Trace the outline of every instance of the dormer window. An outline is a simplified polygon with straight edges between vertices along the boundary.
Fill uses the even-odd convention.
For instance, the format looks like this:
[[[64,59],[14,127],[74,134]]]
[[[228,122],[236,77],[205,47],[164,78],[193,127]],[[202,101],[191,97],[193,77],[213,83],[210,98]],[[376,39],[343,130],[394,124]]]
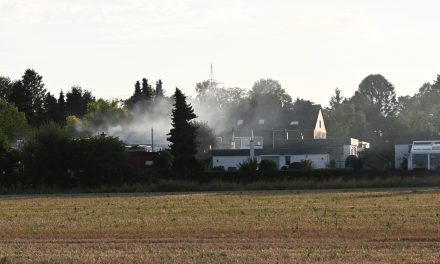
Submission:
[[[242,125],[244,121],[245,120],[238,120],[237,123],[238,126]]]
[[[264,119],[260,119],[258,122],[259,125],[264,125],[265,121]]]
[[[290,126],[298,126],[299,125],[299,121],[291,121],[290,124]]]

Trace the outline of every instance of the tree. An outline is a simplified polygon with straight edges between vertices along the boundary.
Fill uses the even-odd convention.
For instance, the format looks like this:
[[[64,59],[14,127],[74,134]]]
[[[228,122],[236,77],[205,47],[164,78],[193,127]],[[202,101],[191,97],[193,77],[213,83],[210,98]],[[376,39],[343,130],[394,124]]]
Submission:
[[[196,156],[198,144],[196,140],[197,134],[197,127],[190,121],[197,117],[194,113],[194,111],[191,105],[186,103],[186,97],[177,87],[174,94],[175,103],[173,104],[172,117],[172,127],[168,135],[167,141],[171,142],[170,147],[171,154],[175,157],[173,167],[176,172],[182,173],[185,177],[188,176],[188,172],[193,168],[196,163],[195,154]]]
[[[50,121],[58,123],[59,118],[59,114],[60,114],[58,105],[57,100],[52,94],[48,93],[47,94],[44,100],[44,112],[45,120],[46,122],[50,122]]]
[[[101,99],[97,100],[99,101],[88,103],[87,113],[83,117],[83,122],[84,128],[89,130],[89,132],[94,132],[97,130],[104,130],[110,125],[122,123],[128,115],[128,110],[124,107],[120,105],[118,101],[114,100],[112,101],[108,101]]]
[[[369,75],[360,83],[359,87],[358,92],[355,96],[357,96],[355,103],[357,102],[356,106],[360,106],[362,108],[359,110],[366,110],[365,107],[372,107],[381,114],[386,117],[396,115],[398,103],[397,105],[396,95],[394,87],[386,78],[379,74]],[[360,104],[359,101],[364,101]]]
[[[27,69],[22,77],[22,79],[16,82],[12,86],[11,93],[9,99],[9,101],[14,103],[18,108],[19,112],[24,112],[28,121],[32,125],[39,125],[44,119],[44,100],[46,92],[42,78],[35,70],[31,69]]]
[[[292,99],[290,95],[283,89],[278,81],[270,79],[261,79],[255,82],[250,93],[250,99],[252,103],[256,104],[260,104],[264,105],[269,104],[273,107],[276,106],[283,107],[287,107],[291,105]]]
[[[342,104],[344,100],[344,98],[341,94],[341,90],[337,88],[335,90],[335,94],[331,96],[331,98],[329,102],[330,108],[331,109],[333,110],[334,109],[338,106]]]
[[[352,137],[362,137],[367,124],[366,123],[366,119],[363,113],[356,110],[354,105],[347,102],[335,107],[332,111],[327,111],[326,126],[329,137],[339,137],[343,138]]]
[[[64,125],[66,121],[67,113],[65,97],[63,91],[61,91],[59,95],[59,97],[57,101],[58,107],[58,111],[59,111],[57,123]]]
[[[79,86],[72,86],[71,90],[66,94],[66,109],[67,115],[74,115],[78,117],[82,117],[86,114],[87,110],[87,106],[90,102],[94,102],[95,100],[90,91],[86,90],[84,90]]]
[[[164,96],[163,84],[161,80],[159,79],[156,83],[155,93],[155,97],[156,99],[163,98]]]
[[[70,138],[69,132],[54,123],[48,123],[36,129],[35,133],[30,135],[26,140],[23,149],[22,154],[25,173],[28,183],[34,185],[43,184],[59,186],[65,184],[68,179],[68,175],[67,171],[70,151],[67,149]]]
[[[142,93],[141,86],[139,81],[136,81],[135,85],[135,89],[133,95],[128,99],[127,99],[125,103],[126,105],[129,109],[133,109],[137,103],[141,101],[143,96]]]
[[[209,127],[207,123],[201,122],[194,122],[194,124],[197,128],[197,135],[196,140],[199,144],[198,149],[198,155],[202,155],[203,153],[207,153],[209,152],[211,148],[215,148],[216,146],[216,138],[213,130]]]
[[[22,137],[25,133],[27,127],[27,123],[26,118],[24,113],[18,111],[17,107],[12,104],[2,100],[0,100],[0,128],[3,132],[9,139],[9,140],[13,140]]]
[[[0,75],[0,100],[5,100],[6,102],[9,98],[12,90],[12,86],[13,84],[9,78],[7,77],[1,77]]]
[[[151,104],[150,103],[153,99],[153,92],[152,88],[150,84],[148,84],[148,80],[145,78],[143,78],[142,81],[142,91],[143,99],[147,101],[147,104]]]
[[[202,101],[203,101],[207,98],[205,98],[206,94],[210,89],[212,86],[210,81],[209,80],[205,80],[205,81],[198,83],[196,83],[196,85],[195,89],[197,94],[197,98]]]

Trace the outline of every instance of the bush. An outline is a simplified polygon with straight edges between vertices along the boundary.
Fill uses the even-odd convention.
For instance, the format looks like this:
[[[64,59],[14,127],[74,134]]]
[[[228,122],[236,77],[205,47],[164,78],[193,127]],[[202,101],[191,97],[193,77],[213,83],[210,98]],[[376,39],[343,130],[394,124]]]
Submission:
[[[313,169],[313,162],[310,160],[302,160],[299,162],[294,162],[289,165],[289,169],[296,170],[309,170]]]
[[[258,167],[258,162],[256,158],[248,158],[248,159],[238,164],[238,170],[241,171],[257,171]]]
[[[158,155],[155,157],[154,162],[154,169],[161,174],[165,176],[170,174],[171,172],[174,157],[173,156],[170,151],[166,149],[161,149],[163,150],[158,151]]]
[[[22,151],[22,155],[24,168],[24,172],[26,177],[26,183],[34,185],[38,184],[57,185],[63,185],[68,183],[67,164],[69,157],[69,152],[67,149],[70,138],[69,132],[52,122],[41,127],[26,139]]]
[[[355,171],[359,171],[362,167],[363,166],[362,162],[358,157],[354,155],[349,155],[345,161],[345,167],[347,168],[351,168]]]
[[[262,160],[259,165],[259,169],[257,170],[262,171],[271,172],[278,171],[278,167],[276,162],[272,160]]]
[[[83,138],[76,140],[71,140],[68,148],[69,154],[69,167],[74,173],[80,184],[88,186],[95,186],[104,184],[121,183],[124,181],[124,176],[128,171],[128,166],[125,148],[125,144],[117,138],[105,136],[93,136],[95,137]]]

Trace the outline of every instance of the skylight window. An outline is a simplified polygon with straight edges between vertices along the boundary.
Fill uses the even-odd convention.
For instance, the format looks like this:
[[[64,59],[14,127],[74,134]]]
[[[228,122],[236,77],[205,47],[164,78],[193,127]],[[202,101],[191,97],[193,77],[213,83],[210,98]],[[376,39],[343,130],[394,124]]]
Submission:
[[[264,125],[265,121],[264,119],[260,119],[258,122],[259,125]]]
[[[242,125],[244,121],[242,120],[238,120],[237,123],[237,125]]]
[[[291,121],[290,124],[291,126],[295,126],[299,125],[299,121]]]

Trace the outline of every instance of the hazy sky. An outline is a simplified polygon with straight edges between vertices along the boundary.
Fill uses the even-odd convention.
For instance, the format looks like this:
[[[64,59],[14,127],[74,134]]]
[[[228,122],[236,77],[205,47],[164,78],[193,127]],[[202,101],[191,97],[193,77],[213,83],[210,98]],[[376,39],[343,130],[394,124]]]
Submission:
[[[301,97],[326,105],[335,88],[339,87],[344,95],[351,96],[363,78],[372,73],[381,73],[395,85],[398,95],[414,94],[424,82],[433,80],[440,71],[440,15],[440,2],[433,0],[404,1],[390,0],[309,0],[271,0],[80,0],[0,0],[0,75],[15,79],[21,76],[26,68],[34,68],[43,76],[48,90],[56,94],[61,89],[68,90],[74,83],[92,91],[96,96],[107,98],[126,98],[132,94],[134,82],[144,76],[153,81],[161,78],[169,96],[177,85],[187,94],[194,95],[194,84],[208,78],[210,63],[214,65],[214,77],[224,82],[229,87],[250,88],[258,78],[272,78],[278,80],[292,97]]]

